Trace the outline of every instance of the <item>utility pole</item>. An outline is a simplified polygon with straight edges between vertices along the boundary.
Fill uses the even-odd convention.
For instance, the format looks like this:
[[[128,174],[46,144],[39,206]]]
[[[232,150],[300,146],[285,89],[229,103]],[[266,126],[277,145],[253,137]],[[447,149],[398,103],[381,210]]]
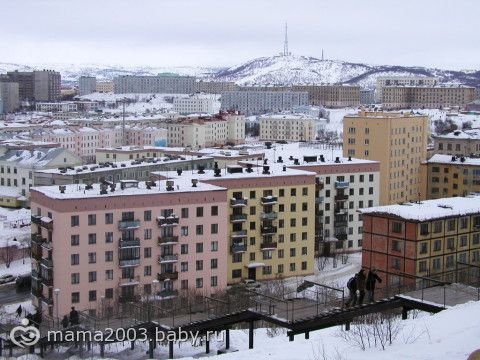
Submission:
[[[126,101],[125,97],[122,102],[123,106],[122,119],[122,146],[126,146],[125,129],[125,99]]]
[[[288,46],[288,25],[286,21],[285,26],[285,35],[284,46],[284,50],[283,54],[284,56],[288,56],[289,55]]]

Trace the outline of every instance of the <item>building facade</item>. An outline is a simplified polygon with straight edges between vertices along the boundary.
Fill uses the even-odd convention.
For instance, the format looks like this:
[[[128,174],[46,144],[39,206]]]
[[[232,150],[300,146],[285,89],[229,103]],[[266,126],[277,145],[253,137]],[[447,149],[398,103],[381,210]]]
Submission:
[[[123,75],[114,78],[114,89],[115,93],[145,93],[188,94],[195,92],[196,80],[194,77],[186,76],[180,76],[173,74],[160,74],[156,76]]]
[[[233,91],[238,90],[239,87],[233,82],[213,81],[207,81],[197,80],[196,85],[196,92],[200,92],[212,94],[220,94],[227,91]]]
[[[220,106],[219,95],[211,94],[201,94],[197,93],[186,96],[178,96],[174,97],[173,102],[173,110],[178,113],[183,115],[192,114],[217,114],[220,110]]]
[[[0,114],[5,113],[10,113],[14,112],[20,108],[19,87],[18,83],[12,82],[0,82],[0,101],[2,109],[0,112]]]
[[[434,152],[438,154],[456,155],[460,156],[480,154],[480,129],[469,129],[465,130],[459,130],[443,135],[433,135],[434,145]]]
[[[438,279],[445,281],[454,281],[454,271],[458,262],[476,265],[480,265],[480,202],[478,196],[472,196],[423,201],[419,203],[409,203],[401,205],[395,205],[359,210],[363,217],[363,237],[362,266],[366,268],[375,268],[393,273],[405,273],[420,276],[435,277],[444,272],[451,272]],[[393,276],[389,278],[395,280]]]
[[[114,91],[114,82],[112,81],[103,81],[101,82],[97,82],[96,87],[96,92],[103,93],[113,93]]]
[[[387,86],[434,86],[439,85],[439,78],[435,77],[419,76],[380,76],[376,78],[376,86],[375,99],[377,103],[382,103],[382,98],[383,88]]]
[[[269,140],[276,141],[280,140],[293,141],[311,141],[316,139],[316,122],[314,118],[303,114],[276,114],[274,115],[264,115],[259,118],[260,132],[259,136],[260,140]]]
[[[364,159],[373,160],[380,162],[380,204],[384,205],[421,199],[426,197],[426,187],[421,172],[421,163],[427,159],[427,147],[429,128],[429,121],[428,116],[407,113],[367,112],[362,110],[357,115],[345,115],[343,122],[343,155]]]
[[[360,104],[363,105],[370,105],[375,103],[375,90],[371,89],[360,89]]]
[[[96,92],[97,82],[96,77],[92,76],[81,76],[79,79],[79,95],[81,96],[83,95],[87,95]]]
[[[78,110],[78,105],[74,102],[37,102],[35,105],[36,111],[49,112],[77,112]]]
[[[297,91],[307,91],[309,95],[309,104],[314,105],[333,108],[350,107],[358,107],[360,104],[360,86],[342,85],[331,85],[296,85],[292,86],[292,90]]]

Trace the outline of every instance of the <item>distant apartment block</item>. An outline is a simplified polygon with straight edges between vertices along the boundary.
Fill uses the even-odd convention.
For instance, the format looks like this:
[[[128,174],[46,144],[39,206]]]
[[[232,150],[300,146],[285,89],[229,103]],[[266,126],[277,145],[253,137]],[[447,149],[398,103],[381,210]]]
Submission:
[[[212,94],[202,94],[197,93],[186,96],[175,96],[173,99],[173,110],[178,113],[183,115],[192,114],[217,114],[220,110],[220,103],[219,99],[220,95]]]
[[[363,237],[362,266],[395,273],[404,273],[427,277],[435,277],[439,274],[444,273],[439,280],[455,282],[455,270],[458,262],[480,265],[480,198],[476,196],[466,197],[444,198],[440,199],[371,208],[359,210],[363,217]]]
[[[186,76],[181,76],[174,74],[160,74],[156,76],[147,76],[125,75],[119,76],[114,78],[114,89],[115,93],[146,93],[189,94],[195,92],[196,81],[194,77]]]
[[[277,114],[273,115],[264,115],[259,118],[260,131],[259,140],[271,140],[276,141],[280,140],[293,141],[311,141],[316,139],[316,133],[315,118],[302,114]]]
[[[113,93],[114,91],[114,82],[112,81],[97,81],[96,88],[96,92],[103,93]]]
[[[427,199],[434,199],[450,197],[465,196],[472,193],[480,193],[480,159],[462,156],[436,154],[423,164],[423,169],[426,173],[427,195]]]
[[[360,104],[363,105],[368,105],[375,104],[375,90],[371,89],[360,89]]]
[[[376,86],[375,99],[377,103],[381,103],[382,101],[383,88],[387,86],[407,86],[411,87],[418,86],[426,86],[430,87],[434,86],[439,85],[439,78],[435,77],[419,76],[380,76],[376,78]]]
[[[1,81],[14,82],[19,83],[19,96],[21,101],[25,100],[36,101],[57,101],[60,99],[61,81],[61,76],[59,72],[48,70],[41,70],[43,71],[21,72],[17,71],[7,72],[7,76]]]
[[[410,113],[376,112],[367,112],[362,110],[357,115],[346,115],[343,120],[343,155],[364,159],[380,161],[380,204],[385,205],[421,199],[426,197],[426,185],[422,180],[421,171],[421,163],[427,158],[427,142],[429,130],[429,120],[427,115],[415,115]]]
[[[0,82],[0,99],[1,107],[0,114],[5,113],[11,113],[16,111],[20,107],[19,88],[18,83],[12,82]]]
[[[97,82],[96,77],[90,76],[81,76],[79,79],[79,96],[86,95],[96,92]]]
[[[309,95],[309,104],[314,105],[333,108],[350,107],[356,107],[360,105],[360,86],[342,85],[294,85],[291,90],[298,91],[307,91]]]
[[[78,107],[76,103],[74,102],[38,102],[34,105],[37,111],[48,112],[74,112],[78,111]]]
[[[454,107],[465,108],[468,103],[472,102],[475,98],[475,88],[458,85],[439,85],[437,86],[386,86],[382,88],[382,92],[381,103],[383,108],[387,110],[396,109],[420,109],[424,108],[439,109],[450,107]]]
[[[480,154],[480,129],[467,129],[465,130],[459,130],[446,134],[433,136],[434,142],[434,149],[435,153],[439,154],[458,155],[462,156],[467,155]]]
[[[221,82],[213,81],[207,81],[197,80],[195,87],[195,92],[200,92],[214,94],[220,94],[227,91],[233,91],[238,90],[239,87],[233,82],[227,82],[219,81]]]
[[[238,111],[248,116],[268,113],[272,112],[291,111],[296,106],[308,105],[308,93],[299,91],[247,91],[229,91],[221,94],[221,110],[233,110]]]
[[[167,144],[171,147],[183,147],[193,149],[225,145],[226,144],[236,144],[243,143],[245,139],[245,117],[232,110],[231,112],[220,113],[214,116],[198,116],[176,119],[171,122],[166,124],[167,130]]]

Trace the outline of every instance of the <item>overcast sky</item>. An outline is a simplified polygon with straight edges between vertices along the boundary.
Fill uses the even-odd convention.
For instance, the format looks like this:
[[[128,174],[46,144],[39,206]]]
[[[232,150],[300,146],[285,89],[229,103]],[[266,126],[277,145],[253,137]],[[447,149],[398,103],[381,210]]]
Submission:
[[[31,63],[91,63],[162,66],[230,66],[254,58],[276,54],[283,49],[284,23],[288,21],[290,51],[297,55],[321,57],[321,50],[325,50],[326,58],[377,64],[414,65],[455,69],[480,69],[480,0],[235,0],[75,0],[3,0],[2,5],[2,18],[0,22],[0,62]]]

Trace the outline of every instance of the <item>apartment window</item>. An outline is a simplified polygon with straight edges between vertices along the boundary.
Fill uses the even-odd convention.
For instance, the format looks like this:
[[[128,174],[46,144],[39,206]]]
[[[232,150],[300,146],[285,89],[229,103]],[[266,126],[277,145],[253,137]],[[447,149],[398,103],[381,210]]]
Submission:
[[[88,263],[92,264],[95,263],[96,263],[96,254],[95,252],[92,252],[88,253]]]
[[[242,271],[240,270],[242,269],[234,269],[236,270],[232,270],[232,278],[241,278]]]
[[[308,196],[308,189],[307,187],[303,187],[302,190],[302,195],[304,196]]]
[[[447,249],[450,250],[454,250],[455,248],[454,243],[455,245],[455,241],[454,238],[447,238]]]
[[[211,206],[211,216],[218,216],[218,206]]]
[[[270,266],[264,266],[263,269],[263,275],[270,275],[272,272],[272,267]]]
[[[88,244],[96,244],[96,234],[92,233],[93,234],[88,234]]]
[[[218,234],[218,224],[211,224],[211,234]]]
[[[78,273],[72,273],[71,276],[71,284],[79,284],[80,280],[80,274]]]
[[[144,221],[151,221],[152,215],[152,214],[151,210],[145,210],[144,213]]]
[[[393,258],[392,261],[392,268],[398,270],[400,270],[400,259],[396,258]]]
[[[94,214],[89,214],[88,217],[88,225],[91,226],[95,226],[96,224],[96,215]]]
[[[214,259],[211,259],[211,269],[217,269],[218,267],[218,261],[215,257]]]
[[[446,261],[445,265],[447,269],[448,268],[453,267],[454,263],[454,259],[453,255],[450,255],[446,257]]]
[[[290,236],[290,242],[295,242],[296,240],[296,233],[291,233]]]
[[[197,207],[196,210],[196,216],[199,217],[203,217],[203,207]]]
[[[106,232],[105,235],[105,243],[112,243],[113,241],[113,232]]]
[[[105,261],[108,262],[112,262],[113,260],[113,251],[105,251]]]
[[[279,212],[284,212],[284,204],[279,204]]]
[[[181,244],[181,254],[188,254],[188,244]]]
[[[90,271],[88,274],[89,283],[96,282],[97,280],[97,275],[96,271]]]
[[[181,217],[184,218],[188,218],[189,216],[189,209],[187,208],[182,208],[181,211]]]
[[[256,213],[256,207],[254,206],[250,206],[249,214],[251,215],[255,215]]]
[[[265,250],[267,251],[263,251],[263,260],[267,260],[272,259],[272,255],[273,251],[271,250]]]
[[[145,248],[144,249],[144,258],[151,258],[152,254],[152,249],[151,247],[147,247]]]
[[[294,248],[290,248],[290,257],[295,257],[296,255],[296,249]]]
[[[212,241],[211,244],[211,251],[214,252],[218,251],[218,241]]]
[[[441,240],[435,240],[434,243],[434,249],[432,250],[436,251],[440,251],[442,247],[442,245]]]
[[[420,254],[426,254],[428,251],[428,246],[427,242],[423,242],[421,243],[420,244]]]
[[[196,225],[196,235],[203,235],[203,225]]]
[[[113,224],[113,213],[106,213],[105,216],[105,224]]]
[[[196,281],[196,288],[203,288],[203,278],[197,278]]]
[[[466,235],[462,235],[461,237],[460,235],[460,247],[464,247],[467,246],[468,241],[468,237]]]
[[[249,193],[250,197],[250,199],[255,199],[256,195],[256,192],[254,191],[250,191],[250,195]]]
[[[296,219],[292,218],[294,219],[290,219],[290,227],[295,227],[296,225]]]
[[[181,236],[188,236],[188,226],[182,226],[181,229]]]
[[[392,225],[392,232],[395,233],[402,233],[402,223],[400,222],[393,222]]]
[[[89,293],[89,301],[91,301],[92,302],[97,300],[96,291],[97,290],[90,290]]]
[[[463,229],[469,228],[468,227],[468,218],[464,217],[465,218],[460,218],[460,228]]]
[[[290,212],[296,212],[296,204],[294,203],[293,202],[290,206]]]
[[[456,227],[456,223],[455,219],[451,219],[447,221],[447,231],[454,231]]]
[[[79,265],[79,254],[72,254],[71,257],[71,265]]]
[[[295,263],[290,263],[289,266],[290,272],[294,272],[296,268]]]
[[[373,182],[374,180],[374,174],[369,174],[369,182]],[[372,188],[371,188],[372,190],[374,189]]]
[[[187,272],[188,270],[188,262],[181,262],[181,272]]]
[[[218,285],[218,281],[217,276],[211,276],[211,287],[216,287]]]
[[[308,211],[308,203],[302,203],[302,211]]]
[[[423,260],[425,261],[420,261],[419,264],[419,272],[426,272],[427,270],[427,261]]]
[[[72,304],[79,303],[80,301],[80,293],[78,292],[72,292],[71,295],[71,302]]]
[[[152,269],[150,265],[146,266],[144,266],[144,276],[151,276],[152,274]]]
[[[203,243],[196,243],[196,253],[203,253]]]
[[[296,188],[292,188],[290,191],[291,195],[292,196],[296,196]]]
[[[106,280],[113,280],[113,270],[106,270],[105,272],[105,276]]]
[[[79,244],[79,235],[71,235],[71,246],[78,246]]]
[[[72,215],[71,218],[71,227],[79,226],[79,216],[77,215]]]
[[[472,245],[478,245],[480,242],[480,233],[474,233],[472,236]]]
[[[401,245],[400,241],[396,240],[392,240],[391,246],[391,250],[393,251],[400,252],[401,250]]]
[[[420,225],[420,234],[423,235],[428,235],[429,233],[429,225],[428,223],[424,223]]]

